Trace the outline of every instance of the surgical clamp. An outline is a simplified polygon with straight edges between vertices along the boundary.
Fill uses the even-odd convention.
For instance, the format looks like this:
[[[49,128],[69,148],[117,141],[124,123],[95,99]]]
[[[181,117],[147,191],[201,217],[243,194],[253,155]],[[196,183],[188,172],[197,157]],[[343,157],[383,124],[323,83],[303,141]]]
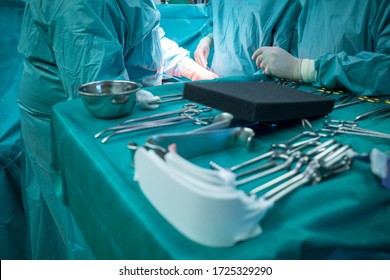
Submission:
[[[211,111],[211,107],[207,107],[200,109],[198,109],[198,105],[194,103],[189,103],[184,105],[182,109],[180,109],[172,111],[160,113],[132,119],[127,120],[123,122],[116,126],[105,129],[97,133],[97,134],[93,137],[98,138],[105,133],[111,130],[115,130],[119,127],[121,127],[127,124],[137,122],[156,119],[163,117],[174,115],[178,114],[179,115],[186,111],[186,110],[193,109],[204,110]]]
[[[144,123],[138,125],[121,127],[110,134],[103,138],[101,142],[104,143],[108,141],[113,136],[125,133],[133,132],[141,130],[153,128],[157,127],[168,126],[180,123],[191,122],[198,125],[206,125],[212,122],[212,118],[208,117],[209,118],[196,118],[196,116],[204,112],[208,112],[212,110],[211,108],[207,107],[206,108],[194,109],[190,109],[186,110],[181,114],[179,116],[167,119],[158,120]]]

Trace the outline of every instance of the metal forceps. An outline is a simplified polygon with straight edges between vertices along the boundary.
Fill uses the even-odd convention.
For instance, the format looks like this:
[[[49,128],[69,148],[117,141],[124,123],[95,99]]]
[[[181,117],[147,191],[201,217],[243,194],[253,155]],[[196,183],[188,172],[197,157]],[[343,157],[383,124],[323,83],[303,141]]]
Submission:
[[[322,130],[321,131],[331,132],[331,136],[335,135],[336,134],[347,134],[363,136],[379,138],[384,139],[390,139],[390,134],[380,132],[372,130],[361,128],[360,128],[356,122],[352,121],[329,120],[324,121],[325,128],[320,129]]]
[[[118,130],[132,123],[143,121],[158,119],[159,118],[174,115],[181,114],[187,110],[192,109],[196,109],[198,108],[198,104],[192,103],[188,103],[184,105],[182,109],[175,110],[167,112],[150,115],[149,115],[142,117],[131,119],[125,121],[116,126],[105,129],[99,132],[94,135],[95,138],[99,138],[102,135],[112,130]],[[207,108],[201,109],[204,110],[209,107],[205,107]]]
[[[209,164],[212,169],[227,169],[233,172],[250,165],[271,157],[278,151],[288,154],[290,154],[300,148],[308,146],[316,142],[321,136],[320,134],[313,132],[306,131],[302,133],[295,136],[284,143],[272,144],[270,151],[238,164],[229,168],[225,168],[221,166],[213,161],[210,161]],[[302,139],[306,140],[298,141]]]
[[[138,131],[146,129],[151,129],[151,128],[167,126],[188,122],[192,122],[197,125],[207,125],[212,122],[212,118],[208,117],[209,118],[197,118],[197,116],[204,112],[208,112],[212,110],[209,106],[204,108],[194,109],[188,109],[183,111],[179,116],[158,120],[153,120],[149,122],[145,122],[143,123],[126,126],[120,126],[116,127],[112,133],[103,138],[101,142],[104,143],[108,141],[112,137],[116,135]]]
[[[389,105],[385,105],[380,107],[365,113],[359,115],[355,117],[354,121],[357,121],[368,118],[369,117],[375,115],[381,115],[373,119],[374,120],[381,119],[379,118],[384,118],[390,115],[390,107]]]
[[[352,161],[347,155],[351,150],[350,146],[341,146],[343,147],[334,153],[335,147],[342,145],[338,144],[333,145],[321,153],[316,155],[312,160],[302,157],[293,170],[265,184],[254,189],[250,193],[250,195],[255,195],[260,191],[284,180],[288,179],[260,197],[273,203],[274,203],[289,193],[297,188],[307,184],[315,184],[320,182],[321,180],[350,169]],[[298,171],[303,167],[301,166],[306,166],[302,172]]]
[[[336,109],[349,106],[352,105],[361,103],[365,102],[369,102],[376,103],[380,102],[380,99],[375,97],[363,96],[358,96],[357,98],[358,100],[346,103],[342,103],[335,106],[334,105],[334,109]]]
[[[290,157],[296,161],[295,166],[291,168],[291,170],[253,189],[248,193],[251,195],[257,194],[257,193],[271,187],[276,184],[298,175],[304,167],[305,167],[309,164],[310,160],[316,160],[321,158],[325,156],[331,152],[339,146],[337,143],[335,145],[335,140],[331,139],[319,144],[318,144],[313,148],[306,152],[302,152],[297,150],[291,153]],[[332,145],[329,149],[329,145]]]
[[[149,104],[152,105],[163,103],[171,102],[173,101],[182,100],[183,98],[182,94],[171,94],[169,95],[159,96],[159,100],[154,101],[150,101]],[[169,99],[164,99],[167,98]]]
[[[381,115],[373,119],[373,120],[377,120],[390,117],[390,112],[388,112],[386,113]],[[383,101],[385,102],[383,103],[387,104],[388,107],[390,104],[390,99],[387,99]]]

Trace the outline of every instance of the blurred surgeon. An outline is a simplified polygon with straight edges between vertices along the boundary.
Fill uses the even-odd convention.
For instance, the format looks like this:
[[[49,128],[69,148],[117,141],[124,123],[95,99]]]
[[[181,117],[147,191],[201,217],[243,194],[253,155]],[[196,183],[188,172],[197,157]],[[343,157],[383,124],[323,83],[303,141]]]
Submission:
[[[276,47],[261,47],[254,53],[253,58],[259,68],[263,69],[264,73],[282,78],[311,83],[315,86],[333,89],[345,89],[355,94],[362,95],[378,95],[390,93],[390,0],[373,0],[369,1],[363,0],[344,1],[334,0],[309,0],[301,1],[303,6],[297,27],[297,34],[298,40],[296,48],[291,49],[290,53]]]
[[[183,77],[187,78],[191,80],[209,80],[214,79],[219,77],[216,74],[202,67],[198,64],[190,57],[190,53],[188,50],[181,47],[174,41],[168,38],[165,33],[164,29],[160,27],[159,30],[160,40],[163,56],[163,71],[168,74],[172,76],[179,77]],[[153,0],[156,5],[161,4],[161,0]]]
[[[31,257],[35,259],[93,258],[79,230],[75,225],[72,214],[63,203],[60,182],[51,165],[50,121],[50,113],[52,106],[59,102],[78,98],[78,87],[82,84],[93,81],[115,79],[136,81],[148,85],[157,85],[161,83],[162,73],[162,55],[158,30],[160,16],[152,0],[31,0],[27,2],[18,49],[24,58],[24,70],[21,80],[19,102],[21,117],[22,137],[24,141],[26,154],[25,164],[24,193],[30,229]]]
[[[195,51],[194,56],[196,62],[206,68],[210,60],[212,45],[214,49],[210,69],[221,77],[229,76],[252,75],[258,70],[252,56],[256,49],[262,46],[278,46],[283,49],[288,50],[292,42],[297,19],[300,11],[300,5],[298,0],[232,0],[228,1],[218,0],[213,0],[208,2],[212,10],[212,21],[209,27],[202,32],[206,35],[200,41]]]
[[[163,66],[164,72],[176,77],[184,77],[189,79],[193,81],[200,80],[211,80],[219,77],[218,75],[204,68],[198,64],[190,57],[190,53],[188,50],[181,47],[174,41],[166,37],[164,30],[160,27],[160,40],[161,46],[163,53]]]
[[[0,5],[0,102],[0,222],[0,259],[25,259],[26,249],[26,221],[22,201],[20,181],[21,158],[23,151],[20,134],[20,120],[17,102],[18,90],[18,86],[23,67],[22,57],[17,51],[17,47],[24,8],[24,2],[20,0],[1,0]]]

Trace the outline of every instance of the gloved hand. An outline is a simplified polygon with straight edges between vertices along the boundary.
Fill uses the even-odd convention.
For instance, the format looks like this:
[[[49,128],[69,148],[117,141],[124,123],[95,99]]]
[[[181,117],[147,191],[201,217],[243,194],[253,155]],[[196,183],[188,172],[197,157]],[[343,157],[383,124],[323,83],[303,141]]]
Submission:
[[[188,57],[185,57],[181,62],[181,66],[182,70],[181,72],[182,76],[194,81],[195,80],[209,80],[214,79],[219,77],[217,74],[204,68],[195,62],[195,61]]]
[[[196,62],[204,68],[206,68],[208,63],[207,64],[208,57],[210,53],[210,47],[212,46],[213,42],[213,38],[212,34],[210,34],[201,39],[194,53],[194,57]]]
[[[279,47],[261,47],[255,51],[252,57],[253,60],[256,60],[257,67],[263,69],[264,74],[276,76],[280,78],[284,78],[297,81],[302,80],[301,68],[302,60],[295,57]]]

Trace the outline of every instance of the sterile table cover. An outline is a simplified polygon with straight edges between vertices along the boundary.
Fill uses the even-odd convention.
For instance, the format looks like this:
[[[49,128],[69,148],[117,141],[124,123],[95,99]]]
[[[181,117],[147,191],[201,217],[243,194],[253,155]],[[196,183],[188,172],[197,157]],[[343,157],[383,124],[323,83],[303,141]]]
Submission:
[[[390,191],[380,185],[380,179],[371,173],[369,165],[364,162],[356,161],[350,170],[312,186],[302,187],[276,203],[268,212],[261,222],[262,234],[226,248],[215,248],[198,244],[184,236],[159,214],[133,179],[134,171],[130,165],[130,153],[127,148],[127,144],[130,140],[142,145],[152,134],[185,131],[195,128],[192,124],[162,129],[157,129],[120,136],[104,144],[92,136],[97,132],[120,123],[127,118],[108,120],[99,120],[92,117],[84,107],[80,99],[55,105],[53,112],[53,139],[56,149],[56,164],[61,171],[65,184],[66,202],[69,206],[86,240],[97,259],[328,259],[351,259],[355,258],[374,259],[386,259],[390,257],[390,199]],[[252,153],[247,153],[245,149],[232,149],[229,153],[215,154],[212,159],[224,166],[230,166],[243,161],[268,150],[271,144],[284,142],[303,131],[298,121],[295,125],[284,124],[260,131],[255,139],[256,147]],[[364,137],[342,135],[336,139],[344,144],[351,144],[358,153],[369,152],[374,146],[383,151],[390,149],[388,143]],[[334,111],[327,117],[341,119],[350,119],[358,114],[374,108],[377,104],[363,103]],[[163,104],[157,111],[151,112],[135,108],[130,118],[181,108],[186,101]],[[171,84],[147,89],[157,95],[180,93],[183,89],[183,84]],[[373,121],[368,119],[361,122],[361,126],[390,133],[388,121]],[[210,157],[204,156],[193,159],[195,163],[204,166],[208,164]],[[316,129],[322,125],[323,119],[311,120]],[[265,77],[247,77],[247,80],[261,80]]]

